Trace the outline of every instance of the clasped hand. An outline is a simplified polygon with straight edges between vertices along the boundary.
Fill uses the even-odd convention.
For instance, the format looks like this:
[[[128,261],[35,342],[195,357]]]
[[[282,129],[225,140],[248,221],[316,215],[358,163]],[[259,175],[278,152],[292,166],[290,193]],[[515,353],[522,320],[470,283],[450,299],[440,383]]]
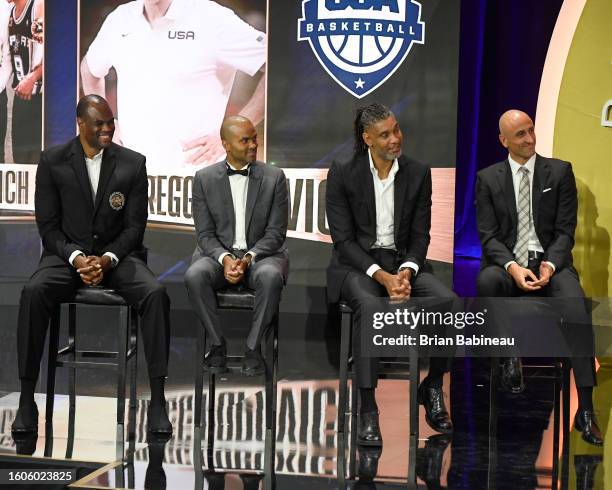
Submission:
[[[99,256],[79,256],[74,259],[74,264],[80,277],[84,284],[91,286],[97,286],[102,282],[105,273],[109,270],[112,263],[110,257],[106,256],[99,257]]]

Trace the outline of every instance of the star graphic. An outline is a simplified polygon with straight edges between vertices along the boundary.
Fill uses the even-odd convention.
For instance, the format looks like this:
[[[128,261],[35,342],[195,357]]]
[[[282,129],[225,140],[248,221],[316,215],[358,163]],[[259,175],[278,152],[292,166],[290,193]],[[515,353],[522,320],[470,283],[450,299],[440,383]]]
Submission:
[[[365,81],[362,80],[361,77],[353,83],[357,84],[356,85],[356,89],[363,89],[364,87]]]

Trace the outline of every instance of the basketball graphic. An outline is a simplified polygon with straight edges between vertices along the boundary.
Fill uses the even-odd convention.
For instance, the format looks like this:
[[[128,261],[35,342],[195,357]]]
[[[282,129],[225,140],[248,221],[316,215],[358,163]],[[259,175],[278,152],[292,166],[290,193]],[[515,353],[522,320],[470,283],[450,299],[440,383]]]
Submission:
[[[298,20],[298,40],[309,42],[320,63],[332,77],[346,90],[356,97],[361,98],[375,90],[391,76],[407,56],[414,43],[424,44],[424,24],[421,20],[421,5],[413,0],[303,0],[303,17]]]

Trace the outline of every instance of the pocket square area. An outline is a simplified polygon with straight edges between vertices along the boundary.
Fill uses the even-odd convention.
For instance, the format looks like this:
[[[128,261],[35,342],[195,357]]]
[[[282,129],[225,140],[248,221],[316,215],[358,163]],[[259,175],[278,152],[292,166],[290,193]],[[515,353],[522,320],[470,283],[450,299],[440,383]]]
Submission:
[[[545,193],[551,190],[553,188],[547,188],[543,190],[542,193]]]

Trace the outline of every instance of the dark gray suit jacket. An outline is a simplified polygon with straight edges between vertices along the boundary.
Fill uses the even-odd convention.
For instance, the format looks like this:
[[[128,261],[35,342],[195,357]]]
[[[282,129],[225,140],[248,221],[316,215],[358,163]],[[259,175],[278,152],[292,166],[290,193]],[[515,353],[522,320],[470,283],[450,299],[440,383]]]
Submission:
[[[286,237],[288,221],[288,196],[286,180],[283,171],[279,168],[260,162],[255,162],[250,165],[245,222],[248,249],[256,254],[256,260],[277,254],[287,255]],[[201,169],[196,173],[193,186],[193,215],[195,223],[198,244],[193,260],[203,256],[208,256],[216,261],[222,253],[231,251],[235,236],[235,215],[226,163],[223,161]]]
[[[564,268],[572,266],[572,249],[574,245],[574,235],[577,222],[577,191],[573,171],[569,162],[537,155],[534,169],[532,199],[535,232],[544,250],[544,260],[554,263],[558,272]],[[514,189],[510,165],[507,159],[477,172],[476,198],[478,230],[483,252],[482,267],[494,264],[501,266],[514,259],[513,251],[517,238],[517,225],[518,221]]]

